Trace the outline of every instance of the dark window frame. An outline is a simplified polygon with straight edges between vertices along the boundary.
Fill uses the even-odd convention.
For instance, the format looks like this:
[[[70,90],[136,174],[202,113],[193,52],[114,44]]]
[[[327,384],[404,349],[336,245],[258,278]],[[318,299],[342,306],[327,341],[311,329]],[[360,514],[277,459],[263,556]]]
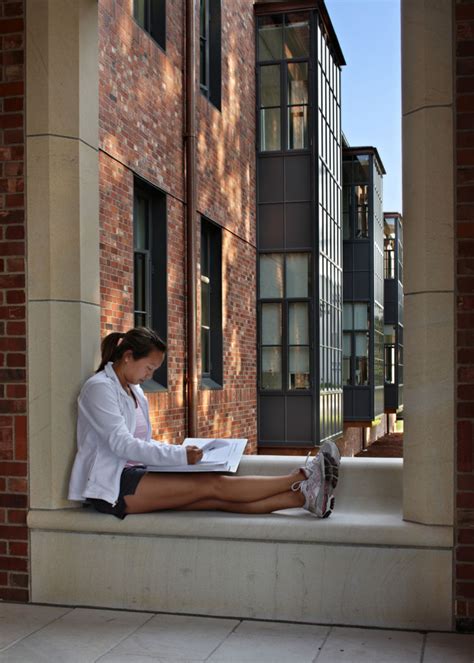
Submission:
[[[132,14],[135,21],[153,40],[159,47],[162,51],[166,52],[166,0],[143,0],[144,6],[144,24],[142,25],[138,20],[137,14],[138,12],[138,0],[133,0],[133,9]]]
[[[367,388],[371,386],[373,382],[373,377],[371,374],[370,351],[370,303],[367,301],[350,300],[343,303],[351,306],[351,328],[343,328],[343,337],[347,335],[350,339],[350,350],[351,350],[349,366],[349,382],[343,384],[344,387],[357,388]],[[362,384],[356,384],[356,335],[365,335],[368,342],[367,367],[367,382]],[[362,305],[367,306],[367,327],[364,328],[355,326],[355,305]]]
[[[313,72],[311,48],[308,55],[291,58],[285,58],[283,51],[281,57],[270,60],[260,60],[257,53],[257,153],[264,155],[277,155],[281,153],[290,154],[305,154],[311,151],[312,123],[311,100],[313,92]],[[293,64],[306,64],[308,68],[308,98],[306,104],[290,104],[288,90],[288,66]],[[261,106],[261,68],[273,65],[280,66],[280,104],[276,106]],[[262,139],[261,114],[263,110],[280,109],[280,150],[261,150]],[[294,107],[305,107],[307,115],[306,135],[307,141],[307,146],[303,148],[289,148],[289,110]],[[305,10],[300,12],[295,11],[282,14],[282,33],[283,45],[285,41],[286,18],[289,14],[293,15],[297,13],[308,14],[309,28],[311,32],[311,17],[309,11]],[[259,23],[257,27],[257,51],[258,49],[258,35]]]
[[[133,211],[134,291],[134,322],[136,326],[144,321],[138,320],[138,315],[145,315],[146,326],[153,328],[166,343],[167,339],[167,213],[167,199],[164,193],[140,178],[134,177]],[[146,248],[137,248],[136,243],[137,210],[139,198],[145,199],[148,203],[147,208],[146,230],[148,242]],[[137,256],[142,256],[145,261],[145,295],[146,311],[136,310],[136,274]],[[142,385],[144,390],[150,392],[167,390],[168,385],[167,364],[166,356],[163,364],[154,374],[152,379]]]
[[[219,389],[223,387],[223,341],[222,318],[222,228],[205,217],[201,217],[201,272],[200,276],[201,292],[201,387],[209,389]],[[207,297],[208,297],[209,325],[202,325],[203,282],[209,285]],[[203,366],[204,359],[203,342],[204,332],[208,332],[208,366]],[[207,255],[207,264],[202,260]]]
[[[315,377],[313,369],[313,358],[314,348],[311,343],[313,336],[314,312],[312,292],[313,284],[313,254],[306,249],[292,249],[284,251],[267,250],[259,252],[258,267],[258,375],[257,381],[259,393],[263,395],[272,394],[287,395],[304,394],[313,394],[315,386]],[[260,260],[263,256],[277,254],[283,257],[282,297],[262,297],[260,290]],[[287,256],[299,255],[308,255],[308,293],[306,297],[301,296],[293,297],[287,296]],[[289,382],[290,348],[309,348],[309,386],[305,388],[291,388]],[[289,344],[289,312],[291,304],[305,304],[308,308],[308,344]],[[281,388],[264,388],[263,383],[262,360],[263,348],[276,347],[280,349],[281,357]],[[279,345],[262,343],[263,320],[262,309],[267,304],[276,304],[280,306],[282,327],[281,332],[281,341]]]
[[[222,95],[222,85],[221,24],[221,17],[222,11],[221,4],[221,0],[200,0],[199,10],[200,40],[200,88],[202,93],[217,110],[221,111]]]

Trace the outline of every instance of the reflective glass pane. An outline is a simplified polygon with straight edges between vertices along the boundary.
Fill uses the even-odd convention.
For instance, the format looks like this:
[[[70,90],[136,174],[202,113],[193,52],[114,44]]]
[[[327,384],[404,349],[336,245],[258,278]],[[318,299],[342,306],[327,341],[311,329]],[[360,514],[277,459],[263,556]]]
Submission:
[[[288,386],[290,390],[301,389],[310,389],[310,353],[308,347],[293,347],[289,349],[289,379]]]
[[[395,346],[392,344],[386,344],[385,347],[384,365],[385,369],[385,374],[384,379],[385,383],[391,384],[395,384]]]
[[[368,304],[364,303],[354,303],[354,329],[369,329],[369,309]]]
[[[343,330],[349,330],[353,329],[353,321],[352,314],[353,316],[352,308],[352,304],[348,303],[343,303]]]
[[[288,108],[288,149],[306,149],[308,145],[307,106],[292,106]]]
[[[201,350],[202,372],[204,374],[210,374],[210,353],[209,349],[210,333],[210,329],[201,328]]]
[[[351,384],[351,349],[351,334],[344,334],[343,337],[343,384]]]
[[[260,298],[283,298],[283,254],[268,254],[260,256]]]
[[[360,386],[369,384],[369,369],[368,365],[369,347],[369,340],[368,336],[365,332],[364,334],[355,334],[355,384]]]
[[[385,343],[395,343],[395,326],[391,325],[385,325],[384,328],[384,335]]]
[[[281,115],[280,108],[273,108],[271,109],[262,109],[260,112],[260,151],[277,151],[281,149]]]
[[[282,16],[266,16],[259,19],[259,61],[272,60],[278,60],[282,58],[283,37]]]
[[[293,105],[300,105],[308,103],[308,63],[294,63],[292,64],[288,64],[288,104]]]
[[[289,303],[288,341],[289,345],[309,345],[309,325],[308,304],[304,303]]]
[[[271,106],[280,106],[280,65],[269,65],[260,67],[260,105],[264,107]]]
[[[301,254],[287,254],[286,259],[286,295],[288,298],[293,297],[309,297],[309,254]]]
[[[206,40],[201,39],[200,42],[200,84],[205,87],[208,85],[207,80],[207,53]]]
[[[272,347],[262,347],[261,362],[262,371],[261,378],[261,389],[273,389],[278,390],[282,388],[281,355],[281,349]]]
[[[289,59],[299,57],[303,57],[309,55],[309,20],[307,14],[297,13],[286,15],[285,36],[285,58]]]
[[[210,327],[210,285],[208,281],[201,281],[201,323],[203,326]]]
[[[281,345],[281,338],[282,334],[281,329],[282,316],[280,304],[262,304],[262,316],[261,341],[262,345]]]
[[[148,249],[148,200],[137,195],[135,201],[134,235],[135,249],[144,250]]]
[[[207,20],[206,18],[207,14],[207,1],[209,0],[200,0],[200,35],[202,36],[206,34]]]
[[[146,256],[135,252],[134,259],[134,305],[136,311],[146,311]]]
[[[358,156],[354,158],[353,167],[353,176],[355,182],[369,182],[369,156]]]
[[[134,0],[133,8],[134,10],[134,17],[137,23],[143,28],[145,28],[145,17],[146,15],[145,10],[146,0]]]

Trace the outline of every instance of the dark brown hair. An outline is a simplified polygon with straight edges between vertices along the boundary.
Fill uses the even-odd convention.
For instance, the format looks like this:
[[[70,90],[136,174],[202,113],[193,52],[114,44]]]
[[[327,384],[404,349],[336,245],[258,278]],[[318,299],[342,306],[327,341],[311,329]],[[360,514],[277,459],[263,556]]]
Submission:
[[[114,362],[121,359],[124,353],[131,350],[134,360],[140,359],[145,357],[155,350],[166,352],[166,344],[153,330],[145,327],[136,327],[124,333],[120,332],[113,332],[104,337],[101,344],[101,353],[102,357],[101,362],[96,372],[103,370],[106,364],[111,361]]]

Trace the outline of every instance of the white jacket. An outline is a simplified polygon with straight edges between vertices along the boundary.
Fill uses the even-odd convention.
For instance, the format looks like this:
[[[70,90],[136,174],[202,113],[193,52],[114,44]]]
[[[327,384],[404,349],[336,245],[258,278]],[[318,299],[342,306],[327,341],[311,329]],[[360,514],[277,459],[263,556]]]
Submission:
[[[77,443],[78,447],[71,475],[68,499],[73,500],[83,500],[88,497],[102,499],[113,504],[118,499],[122,469],[128,460],[142,463],[146,465],[178,465],[187,463],[186,450],[183,446],[151,441],[151,427],[149,419],[147,400],[140,386],[131,386],[146,416],[148,428],[146,441],[134,437],[136,422],[136,408],[133,398],[127,395],[120,383],[111,363],[107,363],[104,369],[87,380],[83,386],[78,399]]]

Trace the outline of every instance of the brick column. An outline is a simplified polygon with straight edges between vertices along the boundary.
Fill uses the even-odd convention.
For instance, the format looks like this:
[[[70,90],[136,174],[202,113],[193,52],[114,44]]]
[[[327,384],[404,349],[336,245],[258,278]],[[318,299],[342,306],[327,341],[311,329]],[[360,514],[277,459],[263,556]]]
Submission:
[[[456,217],[455,234],[456,256],[456,292],[457,406],[456,415],[457,437],[456,508],[456,535],[455,594],[456,600],[455,613],[458,630],[474,630],[474,2],[455,2],[456,94],[455,132],[456,136]]]
[[[26,336],[25,243],[24,164],[24,1],[1,0],[0,5],[0,51],[1,55],[0,96],[0,402],[0,599],[28,601],[28,549],[26,521],[27,505],[26,386]]]

